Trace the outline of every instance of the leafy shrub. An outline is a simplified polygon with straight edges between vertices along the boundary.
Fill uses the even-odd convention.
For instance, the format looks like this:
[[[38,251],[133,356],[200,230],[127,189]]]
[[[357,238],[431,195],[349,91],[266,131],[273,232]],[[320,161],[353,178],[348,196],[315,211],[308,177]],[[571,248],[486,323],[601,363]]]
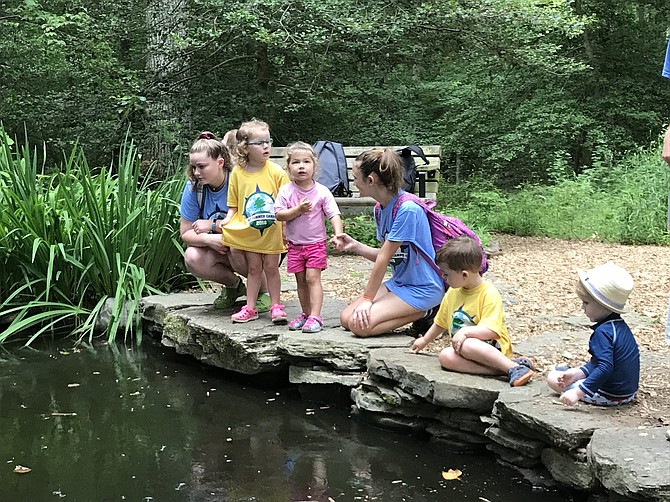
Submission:
[[[559,169],[552,173],[553,184],[547,185],[528,184],[514,190],[502,191],[493,186],[490,180],[472,179],[456,186],[440,186],[440,197],[448,207],[448,212],[458,214],[467,223],[494,231],[525,236],[544,236],[573,239],[591,239],[632,244],[666,244],[670,242],[666,229],[668,183],[669,171],[662,162],[657,148],[651,148],[631,155],[626,161],[613,165],[606,160],[578,175]]]

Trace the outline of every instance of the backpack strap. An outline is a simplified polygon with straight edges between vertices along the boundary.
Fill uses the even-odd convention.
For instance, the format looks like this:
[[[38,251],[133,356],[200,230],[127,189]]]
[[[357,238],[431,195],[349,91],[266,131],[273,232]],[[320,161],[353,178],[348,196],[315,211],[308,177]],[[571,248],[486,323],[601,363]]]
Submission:
[[[199,220],[204,218],[203,210],[204,212],[205,199],[205,195],[206,186],[198,181],[196,183],[196,191],[198,203],[199,211]]]
[[[408,200],[414,201],[419,205],[423,207],[420,199],[413,194],[405,192],[398,196],[393,206],[392,213],[392,220],[395,220],[398,210],[401,204]],[[379,202],[377,202],[374,207],[374,215],[376,223],[379,224],[381,206]]]
[[[392,212],[392,218],[394,221],[400,206],[405,202],[409,201],[413,202],[422,208],[425,215],[435,204],[434,200],[430,205],[424,202],[415,195],[407,192],[405,192],[399,196],[394,204]],[[436,272],[441,279],[442,277],[442,271],[436,263],[434,259],[431,259],[428,255],[412,242],[409,243],[423,258],[431,267]],[[378,215],[379,203],[377,203],[375,207],[375,217],[378,222]],[[443,281],[446,290],[448,286],[447,283]]]

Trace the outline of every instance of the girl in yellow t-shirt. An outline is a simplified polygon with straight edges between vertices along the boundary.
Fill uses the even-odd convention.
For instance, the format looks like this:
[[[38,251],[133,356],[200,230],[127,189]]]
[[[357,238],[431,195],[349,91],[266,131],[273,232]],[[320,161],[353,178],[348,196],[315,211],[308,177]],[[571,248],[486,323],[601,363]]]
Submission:
[[[247,288],[247,301],[240,311],[231,316],[232,322],[247,322],[258,318],[258,312],[255,307],[263,273],[265,273],[271,301],[270,313],[274,324],[285,324],[287,320],[283,305],[280,304],[281,281],[279,271],[280,255],[286,250],[283,238],[282,225],[276,222],[274,204],[279,188],[289,182],[286,172],[280,167],[269,160],[271,141],[268,123],[255,119],[242,124],[237,131],[237,157],[239,164],[231,171],[228,192],[229,210],[221,225],[223,244],[242,251],[248,267]]]

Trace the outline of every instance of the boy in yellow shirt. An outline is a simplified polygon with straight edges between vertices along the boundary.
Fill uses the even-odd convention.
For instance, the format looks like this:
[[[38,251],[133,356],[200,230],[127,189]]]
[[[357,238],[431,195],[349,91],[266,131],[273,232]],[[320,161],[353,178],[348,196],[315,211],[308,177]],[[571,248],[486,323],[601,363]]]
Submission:
[[[480,245],[475,241],[465,235],[446,242],[436,253],[436,262],[442,271],[444,279],[450,286],[440,305],[439,310],[431,327],[424,336],[417,339],[412,346],[413,352],[418,352],[446,330],[451,336],[451,346],[442,350],[439,356],[440,365],[446,370],[465,373],[485,375],[508,374],[510,386],[521,386],[527,383],[533,375],[532,362],[524,357],[512,361],[512,348],[505,323],[501,296],[493,284],[483,279],[479,273],[482,258]]]

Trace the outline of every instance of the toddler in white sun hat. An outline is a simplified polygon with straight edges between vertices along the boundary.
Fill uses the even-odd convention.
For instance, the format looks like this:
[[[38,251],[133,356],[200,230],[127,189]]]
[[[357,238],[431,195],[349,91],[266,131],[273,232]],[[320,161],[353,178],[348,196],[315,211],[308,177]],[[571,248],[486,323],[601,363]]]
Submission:
[[[560,394],[560,399],[564,404],[573,405],[580,401],[594,405],[609,406],[632,402],[638,389],[640,369],[640,356],[637,343],[629,327],[619,314],[626,311],[626,302],[633,288],[633,279],[627,271],[611,262],[589,270],[578,272],[579,278],[575,291],[582,302],[582,308],[589,320],[596,323],[590,327],[594,330],[589,342],[590,361],[578,368],[556,369],[552,370],[546,380],[551,389]]]

